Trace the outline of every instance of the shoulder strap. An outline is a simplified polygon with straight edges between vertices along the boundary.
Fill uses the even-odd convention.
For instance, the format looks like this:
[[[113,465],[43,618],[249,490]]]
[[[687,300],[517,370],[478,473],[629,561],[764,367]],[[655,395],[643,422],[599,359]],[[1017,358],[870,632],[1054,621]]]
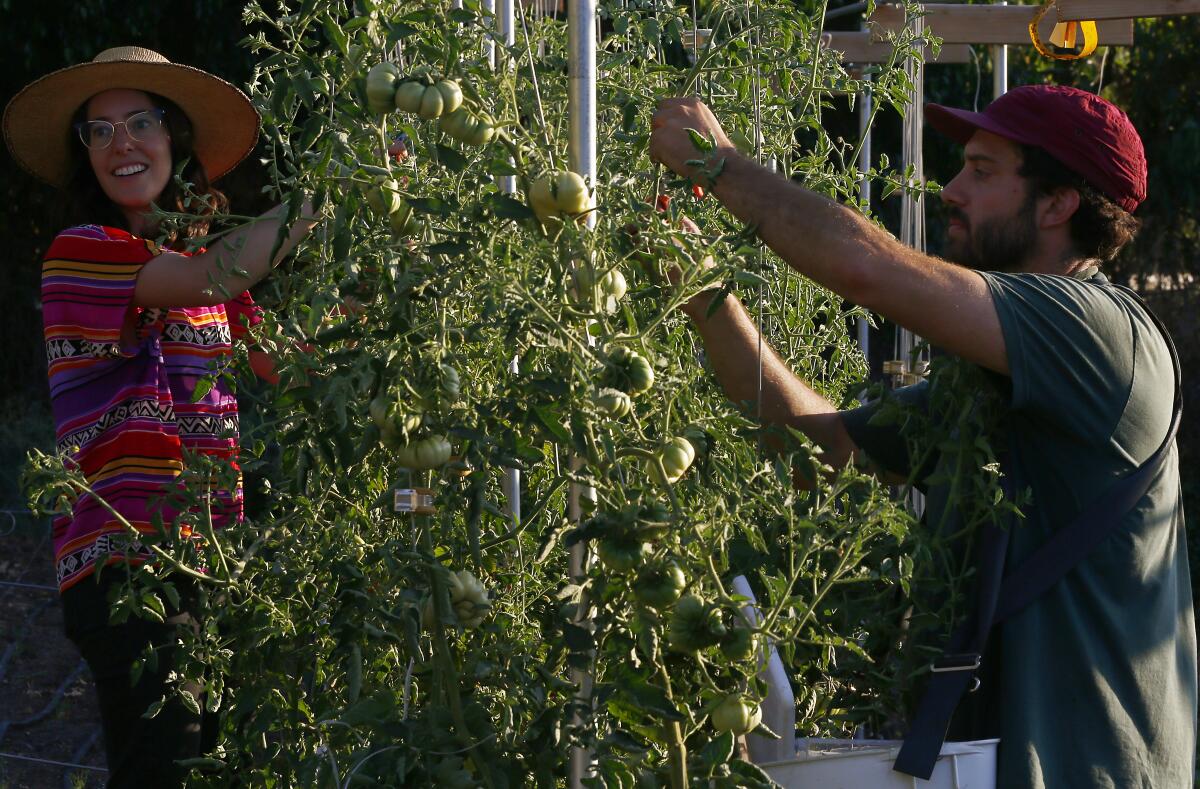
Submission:
[[[953,633],[946,653],[931,666],[931,678],[893,769],[926,780],[931,776],[953,713],[979,666],[991,628],[1020,611],[1055,585],[1120,525],[1126,515],[1146,493],[1168,455],[1181,420],[1182,398],[1181,373],[1177,351],[1164,325],[1137,294],[1124,286],[1114,285],[1133,297],[1157,326],[1171,354],[1175,383],[1173,416],[1166,435],[1156,452],[1135,470],[1118,481],[1069,524],[1058,531],[1017,569],[1001,579],[997,568],[1002,567],[1007,544],[1007,533],[990,526],[980,536],[977,614]]]

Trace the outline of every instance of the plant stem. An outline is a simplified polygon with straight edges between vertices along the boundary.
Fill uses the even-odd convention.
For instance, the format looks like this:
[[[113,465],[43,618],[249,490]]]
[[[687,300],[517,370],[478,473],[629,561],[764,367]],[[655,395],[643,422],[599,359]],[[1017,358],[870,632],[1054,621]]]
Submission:
[[[671,765],[671,784],[673,789],[687,789],[688,784],[687,761],[687,750],[683,737],[681,724],[677,721],[672,721],[667,726],[670,739],[668,743]],[[670,676],[665,667],[660,663],[658,667],[660,677],[664,684],[664,690],[669,701],[674,705],[674,700],[671,688]]]

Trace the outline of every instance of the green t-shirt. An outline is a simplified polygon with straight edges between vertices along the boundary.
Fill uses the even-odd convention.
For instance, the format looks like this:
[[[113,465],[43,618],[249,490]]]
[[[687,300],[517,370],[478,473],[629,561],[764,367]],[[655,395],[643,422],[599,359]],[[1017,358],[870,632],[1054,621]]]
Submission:
[[[1106,787],[1158,789],[1193,786],[1197,706],[1197,654],[1177,455],[1174,446],[1148,492],[1109,537],[1046,594],[992,632],[982,690],[962,706],[951,735],[963,736],[963,716],[972,718],[967,736],[1000,736],[999,787]],[[1015,486],[1033,493],[1027,516],[1011,533],[1005,569],[1010,572],[1110,486],[1154,454],[1166,435],[1173,412],[1174,376],[1169,350],[1158,328],[1135,300],[1098,275],[1086,281],[1064,276],[985,273],[1005,337],[1011,378],[995,377],[1008,407],[1002,441],[1013,452]],[[850,436],[879,466],[902,474],[908,473],[906,441],[900,428],[867,424],[878,403],[842,413]],[[947,506],[945,484],[929,489],[927,518],[936,523]],[[901,397],[919,406],[929,398],[925,383],[901,391]]]

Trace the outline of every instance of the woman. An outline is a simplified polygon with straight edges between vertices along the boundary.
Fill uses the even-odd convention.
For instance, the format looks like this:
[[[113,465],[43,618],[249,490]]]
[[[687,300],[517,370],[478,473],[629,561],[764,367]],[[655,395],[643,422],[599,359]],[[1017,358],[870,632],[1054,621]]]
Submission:
[[[181,785],[184,773],[173,761],[199,755],[212,745],[213,731],[202,732],[202,719],[177,700],[164,706],[153,720],[141,715],[167,693],[178,624],[197,626],[185,599],[161,623],[137,619],[110,625],[107,587],[124,579],[125,571],[96,572],[99,565],[138,563],[147,553],[123,521],[148,534],[170,525],[178,514],[164,499],[193,453],[217,457],[236,470],[237,406],[221,371],[231,358],[231,343],[259,319],[246,288],[265,277],[314,225],[310,218],[295,222],[274,259],[270,257],[285,212],[279,207],[193,256],[181,252],[188,237],[206,234],[208,217],[225,207],[225,197],[210,185],[245,157],[257,141],[259,116],[239,89],[203,71],[172,63],[149,49],[124,47],[102,51],[93,61],[57,71],[30,84],[9,102],[3,120],[6,142],[20,165],[56,187],[86,212],[85,224],[63,230],[48,248],[43,265],[42,296],[50,388],[59,450],[78,464],[95,495],[83,494],[53,525],[55,556],[68,636],[78,645],[96,678],[112,787]],[[215,495],[214,524],[241,519],[240,475],[235,483]],[[170,229],[156,227],[151,206],[191,215],[184,228],[168,232],[165,246],[151,240]],[[149,664],[131,688],[131,666],[152,644],[158,653],[157,670]],[[190,199],[173,180],[173,172],[186,159],[182,178],[193,185]]]

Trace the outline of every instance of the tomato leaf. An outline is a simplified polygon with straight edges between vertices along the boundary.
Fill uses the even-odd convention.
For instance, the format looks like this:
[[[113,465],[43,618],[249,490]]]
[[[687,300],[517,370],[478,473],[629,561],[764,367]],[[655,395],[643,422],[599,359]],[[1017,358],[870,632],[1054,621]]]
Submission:
[[[520,221],[532,218],[535,214],[526,204],[507,195],[499,194],[493,194],[488,198],[488,202],[494,214],[498,217]]]
[[[446,217],[451,216],[455,209],[446,201],[435,197],[425,198],[411,197],[406,200],[416,213],[436,215]]]
[[[732,732],[726,730],[707,743],[698,754],[701,761],[708,770],[707,774],[711,775],[717,766],[727,763],[732,758],[734,750],[734,738]]]
[[[449,170],[453,172],[461,172],[468,166],[469,162],[463,155],[456,150],[448,146],[439,143],[436,146],[438,162],[443,165]]]
[[[733,760],[727,763],[732,774],[750,780],[739,785],[755,789],[771,789],[778,785],[760,767],[741,760]]]
[[[214,385],[215,381],[215,377],[211,376],[204,376],[198,379],[192,394],[191,402],[194,403],[198,402],[210,392]]]
[[[631,672],[624,672],[618,684],[620,689],[619,693],[635,703],[641,709],[667,721],[681,721],[686,718],[679,710],[663,689],[649,683]]]
[[[562,443],[568,445],[572,443],[571,436],[562,425],[557,414],[546,406],[533,406],[531,410],[556,439]]]
[[[468,245],[460,242],[452,241],[445,241],[428,246],[428,253],[431,255],[438,255],[457,256],[467,254],[471,249]]]

